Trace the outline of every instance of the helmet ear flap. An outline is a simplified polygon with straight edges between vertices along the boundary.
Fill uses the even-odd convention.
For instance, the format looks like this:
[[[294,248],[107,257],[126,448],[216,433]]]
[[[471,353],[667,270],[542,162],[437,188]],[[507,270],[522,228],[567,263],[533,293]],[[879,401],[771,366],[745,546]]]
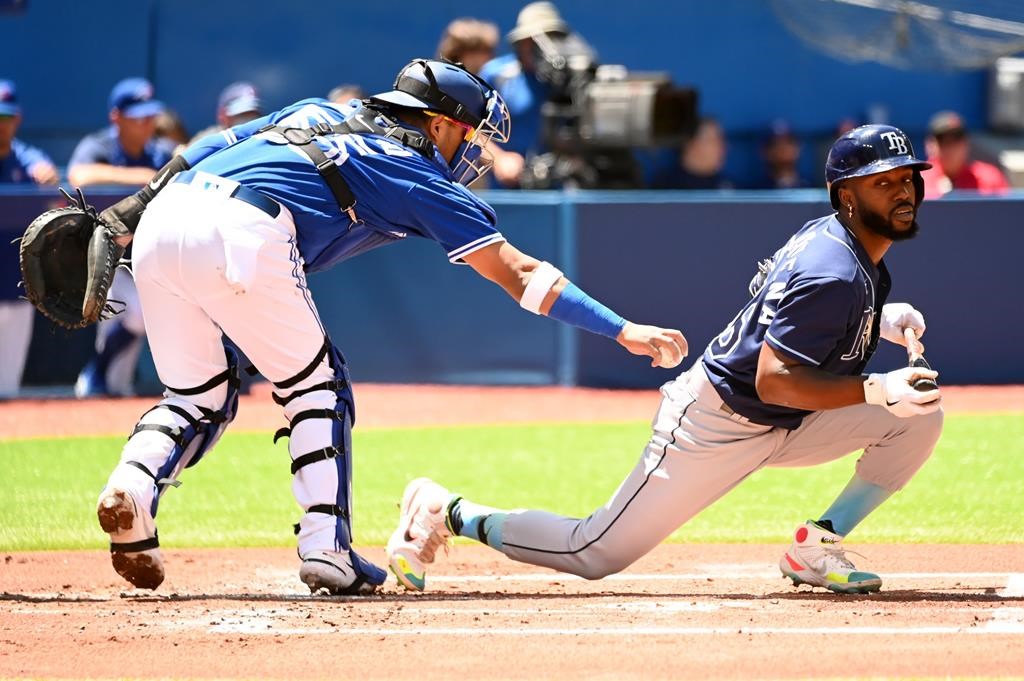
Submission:
[[[829,195],[832,208],[839,211],[840,205],[838,194],[840,184],[839,180],[834,182],[829,185]]]
[[[912,179],[915,189],[915,207],[919,207],[921,204],[925,197],[925,186],[923,177],[921,171],[915,168],[913,171],[913,175]]]

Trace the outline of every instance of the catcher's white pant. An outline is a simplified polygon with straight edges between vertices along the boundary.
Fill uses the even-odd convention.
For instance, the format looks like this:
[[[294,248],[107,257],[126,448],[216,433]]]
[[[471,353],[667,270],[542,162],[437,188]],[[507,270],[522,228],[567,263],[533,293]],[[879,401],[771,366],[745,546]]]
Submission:
[[[795,431],[752,423],[728,409],[708,379],[701,362],[662,388],[663,399],[652,425],[653,434],[636,466],[605,505],[585,519],[568,518],[541,511],[516,511],[509,513],[502,527],[503,552],[512,559],[596,579],[620,571],[647,553],[683,524],[763,466],[793,467],[819,465],[864,448],[864,454],[857,462],[858,477],[893,492],[903,487],[930,456],[941,434],[943,416],[941,411],[922,417],[899,418],[879,406],[865,404],[811,413]]]
[[[228,335],[269,381],[280,382],[293,377],[310,364],[324,344],[325,332],[307,287],[291,214],[284,206],[277,217],[229,196],[231,184],[222,180],[220,189],[173,183],[164,188],[146,209],[134,238],[133,267],[148,338],[158,376],[169,389],[163,403],[182,407],[199,416],[193,405],[216,411],[224,405],[227,385],[223,382],[198,395],[174,394],[173,389],[200,386],[227,368],[221,333]],[[158,432],[139,432],[129,440],[107,486],[128,487],[147,508],[154,500],[153,480],[126,462],[140,462],[150,471],[158,471],[168,459],[174,443]],[[338,472],[330,460],[304,466],[293,478],[293,493],[303,509],[318,504],[335,504],[338,497]],[[294,457],[332,444],[332,423],[325,419],[308,419],[294,426],[288,446]],[[303,519],[298,551],[335,550],[335,517],[311,513]],[[336,408],[337,396],[329,390],[315,390],[290,401],[283,410],[287,420],[303,410]],[[289,390],[294,392],[335,378],[326,358],[308,376]],[[157,409],[147,413],[141,422],[182,427],[187,423],[170,409]]]

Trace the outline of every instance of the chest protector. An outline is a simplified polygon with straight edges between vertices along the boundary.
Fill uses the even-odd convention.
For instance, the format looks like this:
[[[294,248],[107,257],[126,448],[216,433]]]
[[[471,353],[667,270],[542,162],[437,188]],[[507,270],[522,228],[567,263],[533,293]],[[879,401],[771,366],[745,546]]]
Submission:
[[[355,210],[356,198],[337,166],[315,142],[316,138],[338,134],[380,135],[398,142],[430,159],[434,158],[435,146],[423,133],[403,127],[396,121],[384,115],[382,111],[364,104],[342,123],[332,124],[321,122],[311,127],[286,127],[270,124],[259,129],[256,134],[264,134],[264,139],[273,144],[288,144],[294,146],[310,159],[329,188],[342,212],[348,215],[354,224],[359,222]]]

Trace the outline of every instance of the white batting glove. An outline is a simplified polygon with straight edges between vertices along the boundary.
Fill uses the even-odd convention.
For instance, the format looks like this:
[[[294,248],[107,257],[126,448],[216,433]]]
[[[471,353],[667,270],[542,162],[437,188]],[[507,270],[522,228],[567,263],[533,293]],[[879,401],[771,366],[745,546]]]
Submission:
[[[936,379],[938,373],[932,370],[914,367],[907,367],[884,374],[871,374],[864,383],[865,401],[869,404],[882,406],[895,415],[902,418],[929,414],[938,410],[941,400],[940,391],[936,389],[922,392],[913,388],[912,384],[920,378]]]
[[[903,329],[910,328],[914,329],[919,339],[924,334],[926,327],[923,315],[911,305],[906,303],[890,303],[883,306],[880,321],[880,336],[893,343],[905,346],[906,342]]]

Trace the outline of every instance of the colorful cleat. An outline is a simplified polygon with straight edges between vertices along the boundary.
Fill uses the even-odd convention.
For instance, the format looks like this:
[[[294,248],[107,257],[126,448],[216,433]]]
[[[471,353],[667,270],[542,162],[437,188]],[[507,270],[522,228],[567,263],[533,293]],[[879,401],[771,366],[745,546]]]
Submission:
[[[438,548],[447,546],[452,533],[447,521],[447,510],[451,497],[447,489],[426,478],[419,478],[409,483],[404,492],[401,507],[399,524],[387,544],[388,565],[400,584],[408,590],[424,591],[426,582],[426,566],[434,561]]]
[[[837,593],[867,593],[879,591],[882,583],[879,575],[857,570],[847,557],[842,545],[842,537],[809,521],[796,530],[793,544],[778,563],[784,576],[790,578],[795,586],[806,584],[823,587]]]

